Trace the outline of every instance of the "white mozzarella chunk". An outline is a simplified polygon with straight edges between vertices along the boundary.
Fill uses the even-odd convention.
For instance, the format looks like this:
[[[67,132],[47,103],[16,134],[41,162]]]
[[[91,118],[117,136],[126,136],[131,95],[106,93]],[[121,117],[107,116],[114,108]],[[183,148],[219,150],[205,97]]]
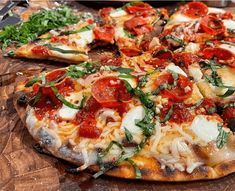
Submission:
[[[116,40],[120,38],[125,38],[126,35],[125,34],[123,27],[116,27],[115,30],[115,38]]]
[[[190,128],[199,138],[207,143],[211,141],[217,140],[216,139],[219,134],[218,128],[218,124],[219,122],[215,119],[211,120],[213,119],[208,120],[208,116],[204,115],[199,115],[195,117],[191,125],[191,128]]]
[[[225,11],[224,10],[219,8],[209,7],[208,10],[208,14],[213,13],[224,13]]]
[[[135,124],[136,122],[136,120],[142,120],[144,118],[145,114],[144,108],[142,106],[138,106],[131,109],[131,110],[127,112],[122,121],[121,128],[122,129],[126,128],[127,129],[133,134],[141,134],[142,132],[142,130]]]
[[[171,24],[178,23],[176,24],[186,22],[190,22],[196,19],[193,19],[184,15],[180,13],[175,13],[177,14],[173,15],[172,19],[171,17],[169,23]]]
[[[94,40],[93,31],[94,30],[88,30],[90,31],[86,31],[79,33],[79,37],[81,38],[76,38],[70,40],[74,41],[78,46],[85,47],[86,47],[86,45],[90,43]]]
[[[229,29],[235,30],[235,21],[233,20],[225,20],[227,19],[223,20],[223,23],[226,28]]]
[[[110,14],[111,17],[119,17],[127,15],[127,12],[125,10],[121,9],[116,9],[110,12]]]
[[[63,104],[62,108],[58,111],[58,116],[66,120],[71,120],[75,118],[76,114],[78,111],[77,109],[74,109],[67,106]]]
[[[234,46],[227,44],[223,44],[219,45],[219,47],[227,50],[233,53],[234,55],[235,53],[235,46]]]
[[[182,75],[186,77],[187,77],[187,74],[179,67],[172,63],[168,65],[165,69],[165,70],[169,70]]]
[[[196,53],[200,50],[200,48],[199,44],[190,42],[190,43],[187,44],[185,48],[186,53],[187,52]]]
[[[195,81],[199,81],[201,78],[202,80],[203,74],[201,71],[200,66],[196,64],[193,64],[188,67],[189,73],[189,75],[193,77]]]

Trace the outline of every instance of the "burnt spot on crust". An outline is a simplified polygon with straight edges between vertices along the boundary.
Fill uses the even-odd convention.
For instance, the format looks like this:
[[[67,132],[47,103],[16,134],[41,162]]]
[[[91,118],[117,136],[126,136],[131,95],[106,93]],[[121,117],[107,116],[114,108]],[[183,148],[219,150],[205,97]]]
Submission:
[[[146,169],[140,169],[141,175],[143,176],[147,176],[145,177],[150,176],[151,176],[152,172],[153,174],[152,170]]]
[[[166,176],[171,176],[175,175],[176,170],[173,170],[167,166],[163,169],[163,175]]]
[[[56,142],[55,138],[47,132],[44,128],[40,128],[38,132],[38,136],[40,140],[40,145],[45,146],[43,145],[48,146],[52,146],[56,144],[55,142]]]

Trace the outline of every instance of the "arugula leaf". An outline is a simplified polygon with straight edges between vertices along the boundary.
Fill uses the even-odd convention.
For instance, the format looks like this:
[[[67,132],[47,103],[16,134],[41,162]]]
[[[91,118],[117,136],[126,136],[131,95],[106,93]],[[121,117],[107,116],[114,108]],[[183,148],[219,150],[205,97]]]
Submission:
[[[144,76],[140,79],[138,86],[140,87],[144,87],[145,85],[148,81],[148,74]]]
[[[219,134],[216,140],[216,144],[217,148],[221,149],[226,143],[228,139],[229,135],[229,132],[224,131],[221,125],[219,123],[218,126]]]
[[[130,131],[125,127],[124,126],[125,134],[126,138],[129,143],[131,143],[133,139],[133,137]]]
[[[36,39],[39,36],[53,29],[56,29],[64,26],[70,24],[76,24],[79,20],[79,18],[73,14],[71,9],[67,7],[60,7],[60,8],[49,10],[44,9],[39,12],[35,13],[30,16],[28,21],[15,25],[9,25],[5,27],[1,32],[0,30],[0,36],[1,48],[5,48],[12,43],[16,43],[18,45],[25,44]]]

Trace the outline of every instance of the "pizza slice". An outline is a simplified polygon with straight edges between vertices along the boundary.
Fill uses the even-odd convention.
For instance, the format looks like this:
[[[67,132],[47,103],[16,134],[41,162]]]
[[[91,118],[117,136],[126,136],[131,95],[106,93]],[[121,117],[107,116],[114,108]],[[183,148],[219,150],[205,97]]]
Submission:
[[[112,23],[113,26],[115,26],[115,40],[121,54],[130,57],[141,55],[145,51],[149,49],[149,45],[153,39],[155,37],[159,34],[162,29],[162,26],[159,26],[162,24],[163,20],[168,18],[168,15],[166,9],[156,9],[146,3],[140,2],[135,2],[133,3],[128,3],[122,7],[115,9],[111,7],[101,9],[99,12],[100,16],[108,23]]]
[[[192,2],[180,7],[178,11],[173,14],[170,18],[168,22],[165,26],[163,31],[160,36],[162,43],[166,44],[172,48],[182,47],[190,42],[204,43],[205,41],[212,40],[216,40],[225,39],[228,41],[234,41],[234,32],[235,22],[233,14],[222,9],[212,8],[208,7],[204,4],[200,2]]]
[[[78,63],[89,59],[88,54],[91,48],[96,47],[101,45],[114,44],[114,28],[110,25],[100,25],[94,22],[93,16],[89,13],[80,13],[80,21],[76,24],[67,26],[63,28],[55,30],[52,30],[45,34],[40,36],[39,38],[32,42],[22,46],[16,50],[15,55],[16,57],[20,57],[38,59],[56,60],[71,63]]]
[[[79,65],[74,65],[48,72],[22,82],[18,84],[17,89],[19,95],[17,111],[22,104],[28,103],[27,108],[23,113],[26,126],[34,139],[55,156],[80,166],[72,172],[89,168],[95,172],[94,177],[96,178],[105,173],[109,175],[123,178],[168,181],[182,181],[202,179],[212,179],[222,177],[235,171],[234,166],[235,157],[234,138],[233,134],[218,114],[213,109],[216,105],[209,100],[203,98],[196,86],[179,67],[177,69],[169,68],[146,75],[139,75],[121,68],[113,70],[106,70],[102,68],[98,68],[92,63],[83,63]]]

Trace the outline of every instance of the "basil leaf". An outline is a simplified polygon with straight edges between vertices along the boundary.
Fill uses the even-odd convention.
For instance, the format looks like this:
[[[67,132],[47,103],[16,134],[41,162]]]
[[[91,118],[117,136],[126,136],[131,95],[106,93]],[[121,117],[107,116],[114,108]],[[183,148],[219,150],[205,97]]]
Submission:
[[[152,108],[154,105],[153,101],[149,99],[147,94],[145,94],[138,86],[135,90],[134,88],[134,93],[140,100],[143,105],[148,108]]]
[[[166,38],[164,39],[168,40],[172,40],[177,43],[180,45],[178,46],[184,46],[184,41],[181,39],[175,36],[171,35],[168,35],[164,37]]]
[[[229,132],[224,131],[221,125],[218,124],[219,135],[218,136],[216,140],[216,144],[217,148],[221,149],[226,143],[228,139],[229,135]]]
[[[142,174],[140,170],[134,161],[130,159],[127,159],[128,162],[134,167],[136,176],[136,179],[140,179],[142,176]]]
[[[118,76],[118,77],[123,78],[134,78],[134,76],[130,74],[121,74],[119,75]]]
[[[80,105],[76,105],[68,101],[60,94],[58,90],[55,86],[51,85],[51,88],[54,93],[59,100],[65,105],[73,109],[82,109],[83,106],[86,99],[86,97],[83,97],[83,98]]]
[[[235,90],[231,90],[229,89],[222,95],[220,95],[218,96],[223,98],[231,96],[235,91]]]
[[[125,134],[126,138],[129,143],[131,143],[133,139],[133,137],[130,131],[125,127],[124,126]]]
[[[134,90],[129,83],[125,80],[124,79],[124,84],[126,88],[129,93],[133,93]]]
[[[65,54],[83,54],[85,53],[77,50],[67,50],[59,48],[56,46],[50,45],[52,44],[44,44],[46,45],[42,45],[48,47],[49,49],[55,51]]]
[[[133,69],[129,68],[118,67],[114,66],[110,66],[110,69],[114,71],[119,71],[117,72],[128,74],[134,71]]]
[[[165,117],[161,122],[162,123],[164,123],[168,121],[168,119],[169,121],[173,113],[174,109],[174,103],[169,110]]]
[[[129,38],[134,39],[136,36],[130,32],[126,29],[122,29],[124,30],[124,34]]]
[[[148,75],[146,75],[140,79],[138,86],[140,87],[144,87],[145,85],[148,81]]]
[[[29,81],[25,84],[25,87],[30,87],[36,83],[41,80],[41,77],[35,77]]]

